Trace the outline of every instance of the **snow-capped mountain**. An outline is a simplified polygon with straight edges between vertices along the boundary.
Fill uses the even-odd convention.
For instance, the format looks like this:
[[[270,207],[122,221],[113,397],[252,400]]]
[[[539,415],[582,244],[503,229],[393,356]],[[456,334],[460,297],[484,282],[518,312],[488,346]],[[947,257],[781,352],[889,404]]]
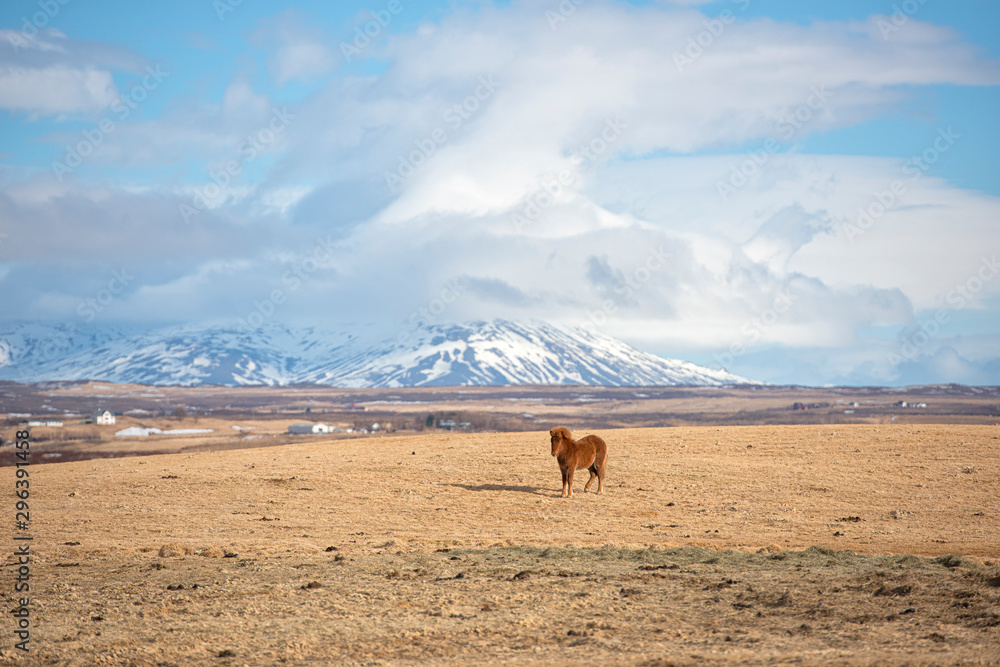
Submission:
[[[258,329],[175,327],[139,332],[121,329],[23,323],[0,326],[0,379],[28,382],[87,379],[165,385],[280,385],[314,383],[346,387],[396,387],[437,385],[570,384],[618,386],[687,385],[712,386],[752,382],[725,372],[641,352],[618,340],[593,331],[556,326],[536,321],[517,323],[498,319],[492,322],[428,325],[373,344],[347,333],[269,325]]]
[[[724,371],[708,369],[688,362],[666,359],[639,351],[614,338],[582,329],[570,329],[539,322],[517,323],[499,320],[466,324],[434,325],[419,329],[405,338],[367,349],[363,357],[341,369],[348,371],[336,378],[316,377],[315,382],[362,387],[372,386],[383,387],[433,385],[567,384],[619,386],[678,385],[717,385],[749,382]]]

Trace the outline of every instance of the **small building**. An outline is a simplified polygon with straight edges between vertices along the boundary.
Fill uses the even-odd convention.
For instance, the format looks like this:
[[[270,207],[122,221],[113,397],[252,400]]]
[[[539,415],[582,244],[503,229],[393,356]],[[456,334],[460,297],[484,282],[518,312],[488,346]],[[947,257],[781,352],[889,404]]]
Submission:
[[[34,426],[41,427],[62,427],[64,422],[57,420],[48,420],[40,419],[38,420],[29,420],[26,424],[30,427]]]
[[[116,424],[116,418],[114,414],[108,410],[99,410],[94,413],[92,420],[94,424],[101,425],[112,425]]]
[[[330,433],[330,426],[326,424],[316,423],[302,423],[298,424],[293,424],[288,427],[288,434],[325,434]]]

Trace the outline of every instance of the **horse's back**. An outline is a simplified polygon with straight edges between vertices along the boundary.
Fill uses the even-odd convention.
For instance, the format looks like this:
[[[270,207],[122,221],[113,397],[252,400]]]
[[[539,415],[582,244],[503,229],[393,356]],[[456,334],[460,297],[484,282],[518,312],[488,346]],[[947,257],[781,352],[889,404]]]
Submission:
[[[607,447],[605,441],[597,435],[588,435],[577,441],[578,445],[583,445],[588,454],[590,461],[585,467],[589,467],[589,465],[595,461],[603,461],[606,457]],[[590,455],[592,451],[593,459]]]

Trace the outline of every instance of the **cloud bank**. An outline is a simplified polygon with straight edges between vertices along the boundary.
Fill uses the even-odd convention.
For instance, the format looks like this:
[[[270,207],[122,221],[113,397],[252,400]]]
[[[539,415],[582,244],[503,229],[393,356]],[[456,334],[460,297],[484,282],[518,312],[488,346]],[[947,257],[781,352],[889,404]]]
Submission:
[[[908,106],[921,87],[1000,85],[1000,63],[982,56],[952,30],[912,18],[891,40],[882,37],[878,15],[863,22],[816,22],[806,25],[743,18],[736,2],[727,15],[707,16],[692,1],[640,7],[591,1],[553,23],[550,3],[516,2],[509,6],[466,9],[387,37],[362,51],[360,70],[338,61],[340,36],[324,34],[300,15],[288,12],[265,21],[245,37],[276,87],[311,81],[309,93],[290,104],[243,72],[229,82],[220,100],[201,98],[172,106],[156,118],[121,123],[70,176],[8,170],[0,200],[7,238],[0,241],[5,310],[22,318],[79,320],[79,303],[103,289],[115,270],[134,276],[99,315],[110,320],[153,323],[232,320],[266,312],[268,318],[338,327],[375,323],[385,334],[402,328],[445,290],[459,293],[436,319],[531,318],[595,326],[644,350],[703,363],[767,381],[859,384],[950,381],[997,382],[996,324],[1000,280],[995,280],[997,197],[954,187],[937,175],[935,165],[975,137],[941,117],[904,154],[894,158],[802,154],[797,148],[810,136],[867,122]],[[117,66],[138,73],[146,62],[110,48],[68,65],[80,44],[48,32],[36,45],[0,59],[0,85],[9,109],[38,114],[99,112],[117,93],[109,72]]]

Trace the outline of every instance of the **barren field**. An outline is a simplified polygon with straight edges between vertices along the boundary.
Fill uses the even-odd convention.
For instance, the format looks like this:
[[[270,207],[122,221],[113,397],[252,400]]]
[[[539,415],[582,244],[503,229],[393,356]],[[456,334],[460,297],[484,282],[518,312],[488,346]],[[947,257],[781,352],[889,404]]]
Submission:
[[[546,428],[526,433],[452,433],[301,442],[277,447],[94,460],[31,466],[32,652],[23,657],[5,631],[0,664],[88,665],[93,664],[178,665],[600,664],[609,665],[767,664],[908,665],[1000,664],[1000,427],[982,425],[828,425],[649,428],[598,431],[610,444],[605,494],[583,493],[586,471],[577,472],[575,498],[561,499],[559,470],[550,455]],[[15,606],[11,581],[1,587],[5,610]],[[9,580],[16,559],[8,554],[4,571]]]

